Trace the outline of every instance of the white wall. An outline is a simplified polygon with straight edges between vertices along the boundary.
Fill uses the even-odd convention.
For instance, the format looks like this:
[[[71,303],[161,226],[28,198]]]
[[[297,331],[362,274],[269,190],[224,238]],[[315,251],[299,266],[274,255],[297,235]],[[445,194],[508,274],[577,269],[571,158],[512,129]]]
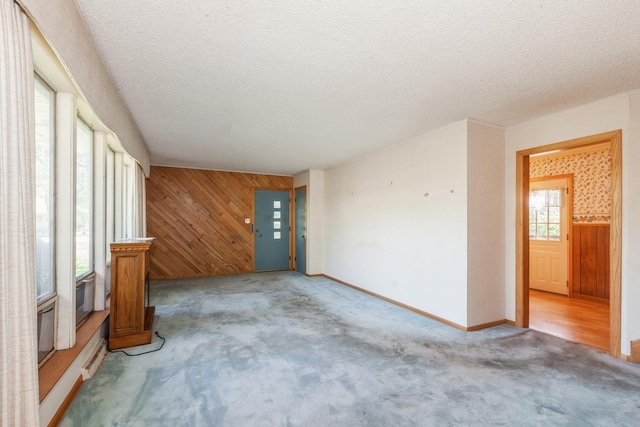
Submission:
[[[417,138],[412,141],[332,169],[325,170],[324,227],[325,242],[324,253],[325,274],[427,312],[463,326],[467,326],[467,173],[466,169],[467,147],[467,122],[462,122],[440,131]]]
[[[304,171],[300,172],[293,177],[293,184],[294,188],[295,188],[306,185],[308,188],[310,181],[310,173],[309,169]]]
[[[505,133],[503,129],[484,125],[470,121],[468,125],[467,148],[467,183],[468,187],[467,224],[467,245],[468,249],[467,268],[467,294],[468,326],[475,326],[505,319],[504,306],[505,299],[504,272],[504,149]]]
[[[305,242],[306,248],[305,247],[306,254],[305,263],[306,261],[305,270],[306,274],[310,274],[309,269],[310,260],[312,255],[309,249],[311,238],[311,228],[309,223],[310,217],[310,195],[309,197],[310,189],[310,171],[306,170],[297,174],[293,178],[293,185],[294,189],[302,186],[306,186],[307,198],[306,202],[307,206],[306,218],[307,222],[306,238]],[[295,229],[294,234],[295,236]]]
[[[640,264],[636,258],[640,250],[640,226],[636,220],[640,215],[638,184],[640,180],[640,170],[637,166],[640,162],[640,134],[637,122],[640,117],[640,107],[637,94],[631,97],[625,95],[605,100],[545,117],[507,129],[506,134],[505,159],[505,247],[506,251],[505,282],[505,303],[506,317],[511,320],[515,320],[515,174],[516,151],[620,129],[622,129],[623,183],[623,208],[622,287],[622,335],[621,350],[623,354],[629,354],[629,340],[640,336],[639,315],[633,313],[640,302]],[[630,127],[630,112],[634,113],[634,125]]]
[[[310,175],[310,183],[307,194],[308,200],[308,229],[311,233],[307,242],[308,248],[307,269],[307,274],[315,275],[324,273],[324,171],[313,169],[309,171]]]
[[[640,175],[640,92],[629,97],[630,122],[628,128],[628,137],[626,141],[623,135],[623,223],[623,243],[622,247],[623,255],[622,281],[623,287],[622,291],[623,307],[622,329],[627,331],[627,337],[623,336],[622,348],[624,353],[628,354],[626,345],[632,340],[640,339],[640,286],[640,235]]]

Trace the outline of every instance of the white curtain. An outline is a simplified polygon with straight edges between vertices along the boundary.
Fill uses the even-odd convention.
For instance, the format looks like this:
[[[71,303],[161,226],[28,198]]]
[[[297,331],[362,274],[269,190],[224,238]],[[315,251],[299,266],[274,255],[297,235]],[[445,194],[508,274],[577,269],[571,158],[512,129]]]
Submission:
[[[0,426],[39,426],[39,406],[36,333],[35,232],[35,213],[34,160],[35,144],[33,66],[28,18],[12,0],[0,0],[0,238]]]
[[[134,204],[135,208],[134,227],[134,233],[135,237],[146,237],[146,199],[145,176],[141,166],[136,163],[135,166],[135,199]]]

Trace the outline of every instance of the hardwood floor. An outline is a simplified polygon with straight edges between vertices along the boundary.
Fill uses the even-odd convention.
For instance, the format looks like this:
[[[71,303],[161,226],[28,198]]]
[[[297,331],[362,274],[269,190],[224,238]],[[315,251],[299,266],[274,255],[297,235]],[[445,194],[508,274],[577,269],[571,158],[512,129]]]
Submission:
[[[602,350],[609,351],[609,306],[601,303],[572,298],[557,294],[534,290],[530,290],[529,310],[530,314],[530,328],[572,341],[582,343]]]

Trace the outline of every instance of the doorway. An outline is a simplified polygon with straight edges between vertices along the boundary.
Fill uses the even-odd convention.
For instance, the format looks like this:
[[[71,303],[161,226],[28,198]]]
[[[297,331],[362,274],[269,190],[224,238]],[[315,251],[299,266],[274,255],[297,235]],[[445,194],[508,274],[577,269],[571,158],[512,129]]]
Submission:
[[[295,194],[294,198],[295,204],[295,269],[298,273],[306,274],[306,243],[307,225],[306,190],[306,186],[295,188]]]
[[[609,142],[611,152],[611,218],[610,222],[611,232],[609,237],[610,257],[609,269],[610,273],[609,326],[609,353],[615,357],[621,357],[620,347],[621,319],[621,235],[622,213],[621,204],[622,200],[621,147],[621,130],[605,133],[516,152],[516,326],[523,327],[529,327],[530,258],[529,217],[529,173],[529,156],[556,150],[564,150]]]
[[[530,301],[529,305],[530,319],[529,328],[571,341],[588,345],[605,351],[609,351],[609,340],[610,328],[609,319],[610,315],[609,306],[599,302],[578,298],[571,298],[558,294],[530,289]]]
[[[254,267],[255,271],[273,271],[290,269],[290,190],[256,190],[254,196]]]

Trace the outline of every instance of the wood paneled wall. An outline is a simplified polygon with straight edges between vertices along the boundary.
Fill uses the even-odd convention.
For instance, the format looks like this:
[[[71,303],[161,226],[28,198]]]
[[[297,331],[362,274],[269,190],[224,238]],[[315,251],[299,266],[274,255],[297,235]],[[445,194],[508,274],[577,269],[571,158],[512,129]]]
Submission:
[[[294,178],[287,176],[277,176],[152,166],[146,185],[147,203],[147,235],[156,238],[151,250],[150,279],[180,278],[254,272],[253,251],[253,237],[250,224],[245,224],[245,218],[253,218],[254,188],[292,190]]]
[[[591,225],[583,224],[574,224],[572,230],[572,295],[577,296],[584,296],[605,299],[609,299],[610,281],[610,226],[606,224]]]

